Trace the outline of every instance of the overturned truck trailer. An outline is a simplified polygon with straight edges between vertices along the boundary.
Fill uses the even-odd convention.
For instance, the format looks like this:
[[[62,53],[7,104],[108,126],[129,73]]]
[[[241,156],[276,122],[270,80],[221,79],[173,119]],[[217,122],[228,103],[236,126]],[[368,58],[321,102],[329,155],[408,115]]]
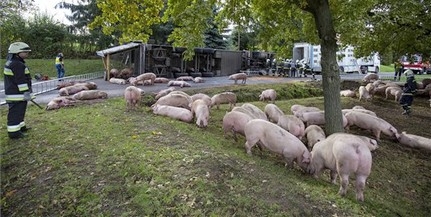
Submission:
[[[105,80],[109,80],[112,74],[110,73],[112,69],[122,70],[126,68],[132,71],[131,76],[136,76],[144,73],[151,72],[155,73],[158,77],[175,78],[186,75],[195,77],[200,76],[204,77],[221,76],[227,76],[247,69],[247,63],[244,64],[243,51],[234,51],[206,48],[194,48],[195,55],[192,60],[184,60],[183,55],[186,49],[167,45],[146,44],[138,42],[131,42],[126,44],[120,45],[96,52],[98,56],[102,57],[103,63],[105,70]]]

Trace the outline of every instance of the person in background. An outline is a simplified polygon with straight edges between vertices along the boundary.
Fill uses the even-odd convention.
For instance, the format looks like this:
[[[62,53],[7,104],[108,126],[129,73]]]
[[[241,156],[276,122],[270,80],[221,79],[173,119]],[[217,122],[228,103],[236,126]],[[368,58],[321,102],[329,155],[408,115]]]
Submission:
[[[394,71],[395,69],[394,81],[400,81],[400,78],[404,70],[403,71],[403,66],[400,60],[398,60],[394,62]]]
[[[28,102],[33,98],[32,93],[32,84],[30,72],[25,63],[24,59],[26,59],[31,51],[29,45],[23,42],[15,42],[9,46],[4,69],[4,77],[5,97],[8,105],[7,128],[9,138],[14,139],[22,138],[26,135],[22,134],[30,129],[30,128],[26,126],[24,119]]]
[[[404,72],[405,77],[406,76],[407,76],[407,80],[405,84],[404,83],[403,92],[400,101],[400,103],[403,109],[404,110],[402,114],[405,115],[410,115],[411,111],[411,107],[413,100],[413,94],[416,93],[417,85],[416,81],[415,80],[414,75],[412,70],[409,69]]]
[[[64,77],[65,73],[63,58],[63,53],[61,52],[60,51],[56,57],[55,61],[55,65],[57,72],[57,78],[60,79]]]

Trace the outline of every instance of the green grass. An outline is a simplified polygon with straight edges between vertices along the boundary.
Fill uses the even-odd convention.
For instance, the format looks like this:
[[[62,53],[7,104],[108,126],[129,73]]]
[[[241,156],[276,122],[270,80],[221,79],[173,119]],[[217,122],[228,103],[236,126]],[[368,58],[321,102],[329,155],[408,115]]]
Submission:
[[[80,59],[64,59],[65,65],[65,76],[68,76],[84,74],[102,71],[104,71],[103,63],[101,58],[99,59],[86,60]],[[44,75],[48,75],[50,77],[57,78],[57,73],[54,62],[54,59],[26,59],[26,64],[30,71],[33,77],[37,72]],[[0,63],[3,67],[5,63],[5,59],[0,59]],[[2,80],[4,76],[3,73],[0,73],[0,79]]]
[[[44,111],[30,105],[26,117],[26,123],[33,128],[26,139],[12,141],[7,138],[5,123],[0,127],[1,153],[1,198],[2,216],[309,216],[427,216],[431,210],[430,155],[422,151],[405,147],[383,136],[380,148],[373,153],[373,169],[366,186],[364,203],[356,202],[352,183],[346,198],[337,195],[338,186],[330,184],[327,173],[317,180],[301,172],[299,168],[286,169],[280,157],[267,151],[253,150],[253,156],[245,155],[243,138],[236,142],[229,136],[225,138],[221,128],[222,119],[229,107],[225,105],[218,110],[212,109],[208,128],[200,129],[193,123],[186,123],[152,114],[149,107],[143,106],[137,111],[127,112],[123,98],[111,98],[103,102],[82,104],[54,111]],[[395,102],[378,98],[370,102],[360,102],[356,99],[342,98],[343,108],[350,108],[354,105],[361,105],[372,110],[395,126],[410,133],[431,137],[431,132],[424,128],[424,120],[431,120],[428,102],[421,98],[415,99],[412,118],[407,119],[400,114],[400,106]],[[280,93],[280,99],[275,103],[288,114],[290,106],[297,103],[323,108],[323,98],[309,93],[321,93],[319,89],[311,88],[298,84],[272,84]],[[258,93],[269,85],[247,85],[240,87],[230,88],[223,87],[200,90],[194,89],[187,93],[202,92],[212,94],[230,89],[237,92],[240,102],[250,102],[263,109],[265,103],[255,101]],[[7,110],[4,106],[0,108],[0,122],[6,123]],[[353,129],[353,133],[370,136],[369,132]]]

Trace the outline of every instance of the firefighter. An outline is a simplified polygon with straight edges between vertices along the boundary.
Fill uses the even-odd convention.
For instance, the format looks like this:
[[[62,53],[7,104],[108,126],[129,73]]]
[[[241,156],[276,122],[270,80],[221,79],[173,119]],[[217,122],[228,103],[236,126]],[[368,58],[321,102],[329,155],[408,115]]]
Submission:
[[[25,63],[24,59],[26,59],[31,51],[30,46],[23,42],[15,42],[9,46],[4,69],[4,84],[6,101],[9,107],[7,119],[7,129],[9,138],[14,139],[22,138],[26,135],[22,134],[30,129],[30,128],[26,126],[24,119],[28,101],[32,99],[32,85],[30,72]]]
[[[57,56],[56,57],[55,62],[55,66],[57,71],[57,75],[58,79],[59,79],[63,78],[65,74],[65,72],[63,58],[64,57],[62,52],[59,52]],[[60,81],[62,80],[58,80]]]
[[[400,101],[400,103],[403,109],[404,110],[402,114],[405,115],[410,115],[411,111],[411,107],[413,100],[413,94],[416,93],[417,84],[416,83],[413,72],[413,71],[409,69],[404,72],[405,77],[406,76],[407,76],[407,80],[405,84],[404,83],[403,92]]]

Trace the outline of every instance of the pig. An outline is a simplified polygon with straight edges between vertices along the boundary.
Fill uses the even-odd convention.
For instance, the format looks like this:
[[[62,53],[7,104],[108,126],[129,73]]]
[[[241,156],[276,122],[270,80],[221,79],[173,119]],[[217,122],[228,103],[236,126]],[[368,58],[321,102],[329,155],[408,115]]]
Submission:
[[[131,82],[132,85],[136,86],[138,81],[143,81],[145,85],[145,82],[146,80],[150,80],[149,81],[148,85],[153,85],[156,78],[157,77],[156,74],[155,74],[151,72],[147,72],[149,73],[144,73],[137,76],[133,83]]]
[[[293,162],[297,161],[296,162],[299,167],[305,171],[307,171],[308,165],[310,161],[310,153],[302,142],[296,137],[279,126],[271,122],[259,119],[253,119],[246,124],[244,128],[244,132],[246,139],[245,147],[247,155],[251,155],[251,148],[259,142],[261,146],[269,150],[274,153],[282,155],[284,158],[286,165],[291,168],[293,167]]]
[[[231,112],[226,113],[223,118],[222,126],[224,133],[225,138],[228,132],[232,132],[235,141],[237,141],[237,137],[236,134],[238,133],[241,135],[245,136],[244,131],[245,124],[249,122],[250,120],[254,119],[249,115],[242,112],[235,111],[231,111]]]
[[[113,77],[114,78],[110,78],[109,81],[110,83],[123,85],[127,84],[127,81],[125,79],[121,78],[117,78]]]
[[[354,111],[358,112],[362,112],[370,115],[375,116],[377,117],[376,113],[366,109],[342,109],[342,111],[343,115],[348,114],[346,113]]]
[[[259,119],[266,120],[268,120],[266,114],[260,109],[256,106],[250,103],[244,103],[241,107],[249,111],[250,111],[251,114]]]
[[[155,78],[154,83],[167,83],[171,80],[170,79],[162,77],[156,77],[156,80]]]
[[[139,103],[141,99],[141,96],[143,92],[141,89],[134,86],[129,86],[125,89],[124,93],[124,97],[126,102],[126,107],[128,111],[132,109],[134,109],[138,108]]]
[[[308,173],[312,174],[315,178],[319,178],[321,172],[325,169],[329,169],[332,183],[336,184],[337,173],[340,180],[340,186],[339,193],[342,197],[346,195],[349,182],[349,177],[352,173],[355,174],[356,180],[356,199],[359,201],[364,201],[364,197],[363,193],[367,179],[371,172],[372,162],[372,157],[371,152],[368,147],[362,139],[357,137],[356,135],[344,133],[334,133],[326,138],[326,139],[316,143],[311,152],[311,160],[307,169]]]
[[[190,96],[187,96],[183,94],[177,93],[171,93],[173,92],[169,93],[169,94],[158,99],[155,104],[162,105],[167,105],[171,106],[180,107],[190,110],[191,98]]]
[[[377,74],[373,73],[367,73],[362,80],[363,81],[368,83],[371,82],[375,82],[373,81],[379,80],[379,76]]]
[[[299,118],[301,118],[302,114],[306,112],[316,112],[323,111],[316,107],[309,107],[297,105],[293,105],[291,108],[292,113]]]
[[[310,125],[305,129],[304,134],[305,134],[308,146],[309,149],[311,150],[316,143],[326,139],[326,137],[325,133],[321,127],[317,125]]]
[[[108,95],[106,92],[97,90],[83,90],[73,95],[73,98],[76,100],[84,100],[101,99],[105,99],[109,96]]]
[[[356,105],[357,106],[353,106],[352,109],[366,109],[362,106]]]
[[[169,87],[169,88],[162,90],[161,90],[156,94],[155,99],[157,100],[161,97],[168,95],[169,93],[175,90],[175,87]]]
[[[194,78],[191,76],[181,76],[175,79],[178,81],[194,81]]]
[[[365,87],[365,88],[372,97],[374,91],[374,87],[373,83],[368,83]]]
[[[66,97],[62,96],[64,97],[57,97],[53,99],[49,102],[45,108],[47,110],[51,110],[58,109],[62,107],[73,106],[75,102],[75,100],[71,97]]]
[[[275,100],[277,95],[275,90],[273,89],[267,89],[263,91],[262,92],[259,96],[259,100],[261,101],[265,101],[269,100],[273,103],[275,103]]]
[[[363,100],[361,99],[367,100],[371,100],[371,98],[372,98],[370,94],[364,86],[360,86],[359,89],[359,101]]]
[[[172,80],[168,82],[168,86],[178,86],[182,88],[185,87],[191,87],[191,84],[190,84],[185,81],[172,81]]]
[[[192,116],[193,114],[196,118],[196,125],[199,127],[206,127],[208,126],[209,114],[209,109],[208,105],[205,101],[201,99],[197,99],[191,103],[191,108]]]
[[[113,67],[110,71],[109,75],[110,74],[109,78],[110,76],[110,78],[115,77],[113,78],[118,77],[119,77],[119,75],[120,73],[118,69],[114,68]]]
[[[324,111],[319,111],[317,112],[306,112],[302,114],[303,115],[298,118],[301,119],[305,124],[306,122],[306,126],[313,125],[324,125],[326,121],[325,120],[325,116]],[[344,115],[342,115],[342,119],[343,127],[346,127],[348,124],[348,122]]]
[[[293,135],[299,138],[300,139],[302,139],[304,135],[305,127],[304,123],[297,117],[293,115],[283,115],[281,116],[280,116],[278,121],[277,124],[279,126],[286,130]]]
[[[340,96],[343,97],[356,97],[356,92],[351,90],[343,90],[341,91],[340,92]]]
[[[264,113],[265,113],[269,121],[274,122],[272,123],[277,123],[279,119],[280,116],[284,115],[284,112],[277,106],[274,104],[270,103],[266,105],[264,109]]]
[[[415,148],[421,149],[426,151],[431,152],[431,139],[429,138],[424,137],[412,134],[408,134],[404,131],[401,133],[396,133],[396,137],[398,141],[399,142],[403,145],[406,145],[410,147]]]
[[[203,83],[206,81],[201,77],[196,77],[193,79],[194,83]]]
[[[151,106],[152,109],[154,114],[160,115],[167,116],[171,118],[179,120],[185,122],[189,123],[192,122],[193,118],[193,115],[191,111],[187,109],[173,106],[165,105],[155,104]]]
[[[203,93],[198,93],[191,96],[191,98],[192,102],[198,99],[200,99],[204,101],[210,109],[211,105],[211,97],[210,97],[207,95]]]
[[[399,87],[388,87],[387,89],[386,87],[385,94],[386,95],[385,99],[388,99],[389,95],[395,96],[394,97],[395,101],[399,101],[401,97],[401,95],[403,92],[401,88]]]
[[[236,73],[231,75],[227,78],[230,80],[234,80],[234,84],[238,84],[237,83],[238,80],[242,80],[241,84],[242,82],[242,84],[246,84],[247,76],[247,74],[245,73]]]
[[[354,125],[360,128],[372,131],[378,142],[379,140],[380,142],[380,134],[382,133],[392,138],[395,138],[396,133],[398,132],[396,128],[386,121],[384,119],[374,116],[362,112],[358,112],[352,111],[347,113],[346,114],[345,116],[348,121],[348,126],[347,124],[346,129],[349,129],[350,126]]]
[[[125,67],[127,68],[122,69],[119,74],[118,78],[121,78],[126,80],[133,75],[133,69],[129,67]]]
[[[243,113],[249,115],[251,117],[253,118],[251,119],[259,119],[258,115],[257,117],[256,114],[252,113],[250,110],[246,109],[245,108],[240,106],[241,107],[236,106],[230,111],[235,111]]]
[[[74,85],[65,87],[60,89],[59,91],[59,95],[62,96],[67,96],[72,95],[81,91],[85,90],[89,90],[89,88],[87,86],[83,85],[76,85],[76,84]]]
[[[231,92],[224,92],[215,95],[211,97],[211,107],[216,106],[217,109],[219,109],[219,105],[222,104],[230,104],[230,109],[231,109],[236,105],[237,97],[235,93]]]

